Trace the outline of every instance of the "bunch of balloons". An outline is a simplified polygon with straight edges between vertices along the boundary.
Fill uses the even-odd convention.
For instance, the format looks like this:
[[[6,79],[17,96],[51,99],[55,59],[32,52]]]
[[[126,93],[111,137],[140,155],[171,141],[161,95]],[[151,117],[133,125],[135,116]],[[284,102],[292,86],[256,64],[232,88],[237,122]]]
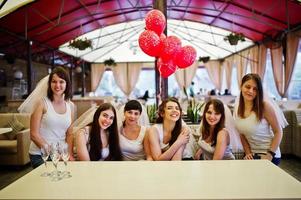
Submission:
[[[166,26],[166,20],[164,14],[160,11],[154,9],[147,13],[145,20],[146,26],[146,30],[142,32],[138,39],[139,45],[143,52],[150,56],[158,58],[157,65],[159,72],[162,77],[166,78],[172,74],[176,71],[177,67],[181,68],[185,68],[191,66],[195,60],[197,55],[196,51],[193,47],[188,45],[182,47],[181,41],[178,37],[174,36],[166,36],[163,32]]]

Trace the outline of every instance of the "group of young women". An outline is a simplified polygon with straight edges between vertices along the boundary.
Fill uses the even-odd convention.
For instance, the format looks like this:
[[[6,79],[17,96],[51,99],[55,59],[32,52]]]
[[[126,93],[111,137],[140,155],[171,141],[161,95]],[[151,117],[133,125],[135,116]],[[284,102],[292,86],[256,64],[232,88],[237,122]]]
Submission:
[[[36,105],[31,117],[31,143],[29,152],[33,168],[43,163],[40,150],[43,145],[55,142],[66,141],[69,145],[70,159],[74,160],[72,147],[76,145],[77,159],[85,161],[93,161],[106,160],[110,161],[133,160],[174,160],[195,159],[200,160],[234,159],[231,149],[231,135],[225,124],[226,118],[231,116],[226,116],[224,103],[217,99],[212,99],[206,103],[203,113],[200,129],[200,136],[197,143],[198,149],[194,152],[193,147],[194,138],[190,129],[182,120],[182,109],[176,98],[170,98],[163,100],[158,109],[157,123],[149,127],[139,124],[139,119],[142,113],[142,106],[137,100],[129,100],[124,107],[124,122],[118,127],[116,111],[112,104],[106,103],[99,105],[94,114],[92,122],[79,129],[76,133],[75,145],[73,142],[73,131],[74,107],[70,99],[70,82],[68,73],[62,68],[58,67],[49,74],[47,96],[42,98]],[[235,126],[240,134],[241,141],[245,155],[244,159],[254,159],[259,156],[263,159],[267,159],[278,165],[281,157],[279,146],[282,135],[282,129],[286,122],[272,103],[264,98],[261,80],[257,74],[246,74],[242,80],[240,94],[233,112]]]

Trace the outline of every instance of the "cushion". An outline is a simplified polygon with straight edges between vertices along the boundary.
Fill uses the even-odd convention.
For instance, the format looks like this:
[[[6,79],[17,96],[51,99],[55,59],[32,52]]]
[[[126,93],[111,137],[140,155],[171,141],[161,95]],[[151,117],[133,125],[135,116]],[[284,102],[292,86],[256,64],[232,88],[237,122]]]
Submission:
[[[5,133],[6,137],[10,140],[15,140],[16,138],[17,133],[25,129],[25,127],[22,123],[18,121],[15,115],[14,115],[12,119],[9,121],[5,127],[9,127],[12,128],[12,131],[8,133]]]

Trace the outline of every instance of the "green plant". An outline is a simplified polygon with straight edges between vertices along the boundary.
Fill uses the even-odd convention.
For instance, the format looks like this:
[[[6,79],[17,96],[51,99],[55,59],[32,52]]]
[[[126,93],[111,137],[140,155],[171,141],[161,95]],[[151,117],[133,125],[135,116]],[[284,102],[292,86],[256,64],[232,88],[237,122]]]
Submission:
[[[199,103],[195,102],[195,100],[193,99],[189,101],[189,104],[187,108],[187,116],[193,124],[194,123],[198,123],[200,119],[200,112],[205,103]]]
[[[229,42],[231,46],[232,45],[237,45],[238,41],[243,41],[241,42],[245,41],[245,36],[241,33],[230,33],[230,34],[224,37],[224,40]]]
[[[105,65],[110,66],[116,66],[116,63],[114,59],[110,58],[104,61],[104,63]]]
[[[157,112],[156,105],[154,104],[150,105],[147,105],[147,113],[150,123],[155,123],[157,115]]]
[[[91,48],[91,50],[93,46],[92,45],[92,41],[87,39],[88,38],[83,39],[79,38],[81,39],[75,39],[70,41],[69,43],[69,47],[74,49],[78,49],[82,51],[83,50],[88,49],[86,48]]]
[[[205,56],[207,57],[199,57],[199,62],[207,63],[210,59],[210,56]]]

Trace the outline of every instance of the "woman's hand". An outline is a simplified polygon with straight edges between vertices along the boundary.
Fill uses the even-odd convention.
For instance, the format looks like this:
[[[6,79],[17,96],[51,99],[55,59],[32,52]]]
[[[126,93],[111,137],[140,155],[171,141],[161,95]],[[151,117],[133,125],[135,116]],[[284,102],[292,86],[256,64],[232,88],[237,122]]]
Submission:
[[[177,139],[177,141],[178,141],[183,145],[188,143],[189,141],[189,136],[190,138],[189,134],[189,130],[188,129],[184,129],[179,135]]]
[[[202,150],[200,149],[195,153],[194,158],[194,160],[200,160],[201,154],[202,154]]]
[[[253,156],[252,153],[249,153],[248,155],[247,153],[243,159],[248,160],[253,160]]]

